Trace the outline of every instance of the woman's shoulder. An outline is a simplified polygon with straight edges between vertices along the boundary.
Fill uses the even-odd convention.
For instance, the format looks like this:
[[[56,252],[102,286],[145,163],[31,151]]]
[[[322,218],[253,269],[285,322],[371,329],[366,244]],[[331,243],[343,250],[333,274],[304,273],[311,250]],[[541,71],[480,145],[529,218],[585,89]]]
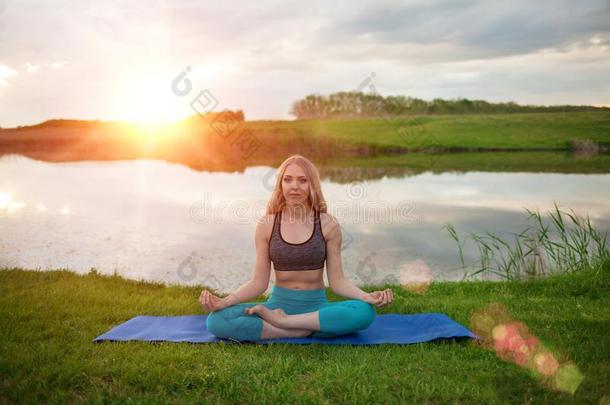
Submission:
[[[256,226],[256,232],[257,238],[261,238],[261,242],[263,239],[268,242],[270,240],[273,229],[275,214],[266,214],[258,218]]]
[[[340,229],[340,224],[337,218],[330,214],[326,213],[320,213],[320,223],[323,233],[325,237],[330,236],[335,233],[337,229]]]
[[[323,224],[326,223],[334,223],[339,224],[339,222],[337,218],[332,215],[328,213],[320,213],[320,219]]]
[[[257,220],[257,224],[260,225],[267,227],[268,226],[273,226],[274,221],[276,214],[264,214]]]

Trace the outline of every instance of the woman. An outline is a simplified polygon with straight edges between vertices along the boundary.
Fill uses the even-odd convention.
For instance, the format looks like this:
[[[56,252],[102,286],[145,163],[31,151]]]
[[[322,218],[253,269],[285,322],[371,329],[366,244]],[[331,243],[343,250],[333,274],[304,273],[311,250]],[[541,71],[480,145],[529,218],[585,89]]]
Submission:
[[[267,207],[267,214],[258,222],[255,234],[256,260],[253,278],[227,297],[220,298],[206,290],[202,291],[199,298],[204,310],[210,312],[206,324],[208,331],[219,337],[243,341],[250,341],[286,337],[331,337],[350,333],[368,328],[377,314],[372,304],[381,307],[392,302],[392,289],[367,293],[361,290],[344,277],[341,259],[342,230],[336,219],[327,213],[326,203],[321,190],[319,175],[315,166],[303,156],[293,154],[279,166],[275,188]],[[277,280],[266,303],[244,302],[265,292],[268,288],[272,261]],[[330,289],[336,294],[351,299],[339,302],[327,302],[323,277],[325,261]]]

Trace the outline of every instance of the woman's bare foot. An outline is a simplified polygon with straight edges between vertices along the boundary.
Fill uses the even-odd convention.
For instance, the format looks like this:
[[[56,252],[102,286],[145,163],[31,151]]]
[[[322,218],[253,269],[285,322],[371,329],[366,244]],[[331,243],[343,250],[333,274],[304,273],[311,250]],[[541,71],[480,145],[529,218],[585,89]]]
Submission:
[[[261,339],[289,338],[307,337],[314,332],[309,330],[293,329],[282,329],[272,325],[269,323],[263,320],[263,327],[261,337]]]
[[[279,328],[283,328],[287,315],[282,309],[278,309],[272,310],[263,305],[259,304],[249,308],[246,308],[245,313],[252,315],[253,314],[257,314],[263,319],[272,325]]]

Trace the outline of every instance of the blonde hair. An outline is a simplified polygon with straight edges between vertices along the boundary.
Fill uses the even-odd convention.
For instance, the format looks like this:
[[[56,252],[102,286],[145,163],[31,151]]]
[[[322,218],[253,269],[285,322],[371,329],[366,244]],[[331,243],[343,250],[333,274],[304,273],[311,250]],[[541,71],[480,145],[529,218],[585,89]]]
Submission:
[[[321,188],[319,173],[315,165],[308,159],[300,155],[296,154],[290,156],[281,163],[277,170],[277,176],[274,190],[267,205],[267,214],[275,214],[281,211],[286,206],[286,201],[282,191],[282,180],[287,166],[291,164],[295,164],[301,167],[304,171],[309,184],[309,194],[308,198],[310,206],[314,209],[322,213],[327,213],[327,204],[323,195]]]

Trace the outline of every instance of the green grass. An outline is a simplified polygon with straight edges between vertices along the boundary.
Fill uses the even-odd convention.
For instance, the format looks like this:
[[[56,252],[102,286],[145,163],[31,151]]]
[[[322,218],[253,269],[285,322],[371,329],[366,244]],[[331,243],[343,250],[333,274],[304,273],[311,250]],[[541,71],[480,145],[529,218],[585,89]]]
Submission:
[[[458,115],[423,115],[405,119],[389,121],[382,119],[335,120],[265,121],[250,121],[245,124],[259,139],[272,140],[278,143],[322,137],[348,144],[362,144],[386,147],[391,146],[416,147],[435,146],[445,148],[475,148],[568,149],[571,139],[589,139],[606,145],[610,145],[610,112],[576,112],[574,113],[545,113]],[[402,134],[396,129],[402,127],[406,131]]]
[[[431,170],[435,172],[455,171],[529,171],[572,173],[608,173],[610,167],[610,112],[577,112],[573,113],[478,114],[464,115],[425,115],[388,122],[382,119],[274,121],[248,121],[229,134],[217,133],[209,123],[197,118],[189,125],[172,127],[175,132],[165,137],[134,137],[116,124],[92,123],[93,132],[66,127],[48,128],[31,128],[20,131],[0,131],[0,154],[22,154],[33,159],[54,162],[93,160],[158,159],[183,164],[196,170],[241,172],[248,166],[277,166],[288,156],[295,153],[303,154],[321,166],[396,167],[408,174]],[[436,153],[418,153],[423,150]]]
[[[514,243],[504,240],[494,233],[488,231],[481,235],[471,231],[461,242],[454,225],[447,223],[445,227],[457,245],[462,269],[468,273],[464,260],[463,247],[468,239],[473,239],[480,254],[479,264],[475,265],[469,276],[475,276],[481,273],[498,276],[508,279],[519,279],[543,276],[552,273],[569,273],[591,268],[598,268],[610,260],[610,251],[608,247],[607,232],[601,232],[593,227],[588,215],[584,218],[579,216],[572,210],[568,211],[562,210],[554,202],[554,209],[548,212],[549,221],[544,221],[539,211],[532,211],[526,208],[529,222],[533,219],[533,224],[518,234],[514,233]]]
[[[29,403],[86,401],[100,403],[115,401],[135,403],[149,402],[274,403],[531,403],[598,403],[601,397],[610,395],[610,297],[610,267],[599,271],[590,270],[533,281],[433,283],[424,295],[418,295],[393,285],[394,302],[377,313],[398,313],[441,312],[468,326],[472,313],[491,303],[503,304],[514,319],[522,321],[559,357],[575,362],[585,378],[574,395],[553,390],[542,383],[527,370],[501,360],[491,350],[469,341],[404,345],[361,346],[218,344],[191,344],[130,342],[93,344],[91,339],[136,315],[180,315],[202,313],[197,300],[200,291],[198,287],[168,286],[94,274],[78,275],[65,270],[44,272],[7,269],[0,271],[0,403],[23,402]],[[329,300],[342,299],[329,293]]]

